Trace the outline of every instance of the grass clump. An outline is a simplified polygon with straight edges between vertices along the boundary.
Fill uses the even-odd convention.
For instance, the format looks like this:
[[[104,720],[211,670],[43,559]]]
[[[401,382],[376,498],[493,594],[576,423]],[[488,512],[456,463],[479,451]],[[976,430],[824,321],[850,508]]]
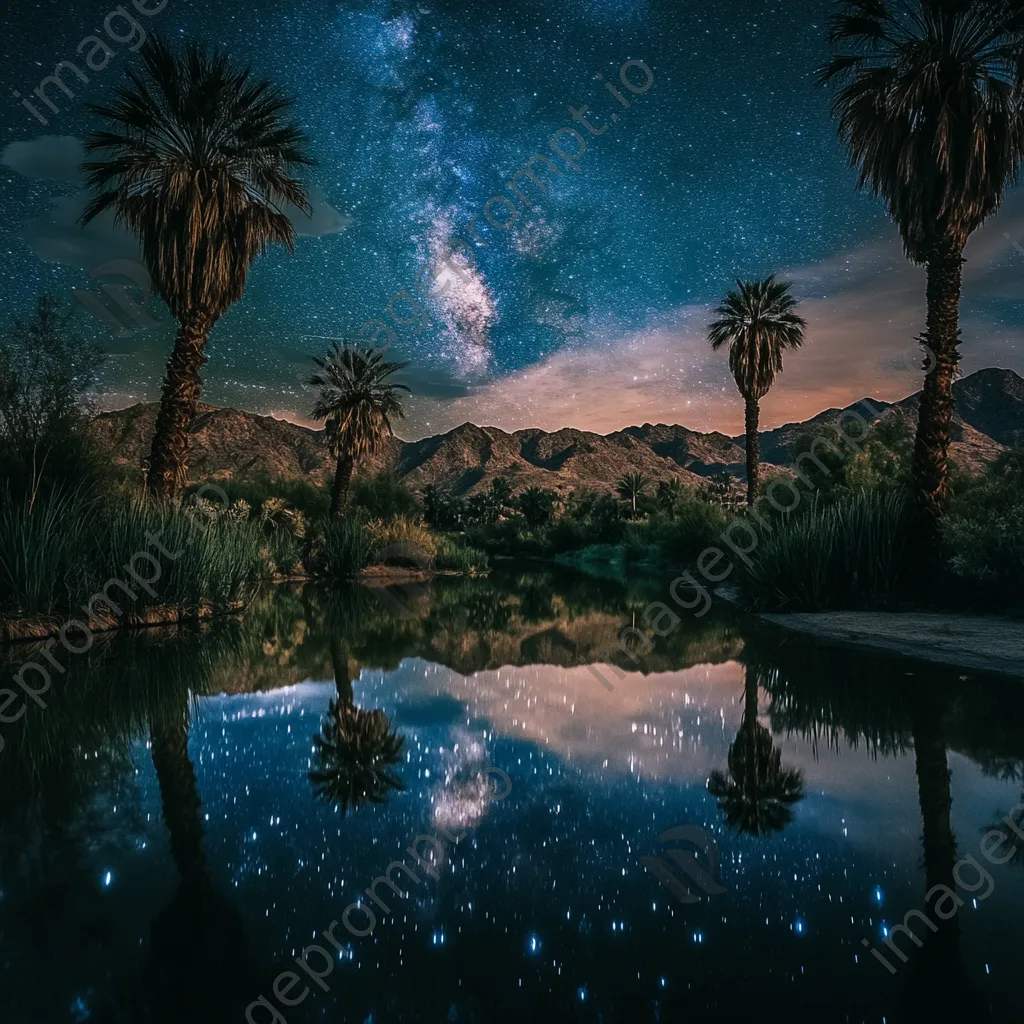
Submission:
[[[907,502],[901,490],[860,491],[846,500],[829,504],[816,499],[805,513],[780,520],[770,532],[759,531],[760,543],[750,557],[752,565],[738,564],[739,578],[751,607],[758,610],[813,611],[834,608],[859,608],[880,603],[899,591],[903,576],[908,517]]]

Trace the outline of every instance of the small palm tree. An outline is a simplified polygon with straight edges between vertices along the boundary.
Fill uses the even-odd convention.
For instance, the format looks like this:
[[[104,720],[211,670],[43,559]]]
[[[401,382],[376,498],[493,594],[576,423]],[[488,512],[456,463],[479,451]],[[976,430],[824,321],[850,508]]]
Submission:
[[[391,420],[405,418],[400,392],[409,392],[409,388],[388,379],[408,364],[384,361],[383,352],[346,345],[334,344],[324,359],[313,357],[319,370],[309,377],[309,384],[318,390],[318,397],[312,413],[314,419],[326,421],[328,441],[336,461],[336,470],[331,503],[331,516],[336,517],[342,514],[356,461],[374,456],[385,439],[393,435]]]
[[[155,288],[180,325],[167,368],[149,459],[147,482],[151,492],[167,500],[174,498],[185,481],[191,431],[199,398],[207,338],[214,323],[242,296],[250,264],[275,241],[292,248],[296,230],[282,208],[287,203],[309,212],[307,188],[292,175],[296,168],[313,163],[304,151],[304,137],[298,126],[284,117],[292,102],[267,82],[254,79],[249,69],[232,68],[223,54],[209,54],[195,44],[179,55],[155,37],[142,50],[144,74],[128,68],[129,85],[118,89],[110,105],[90,105],[90,111],[108,121],[108,128],[88,134],[86,152],[103,156],[82,165],[93,196],[80,219],[84,225],[108,210],[137,237]]]
[[[555,492],[537,487],[530,487],[521,492],[516,500],[519,509],[525,518],[528,525],[532,527],[541,526],[551,518],[556,498]]]
[[[784,350],[798,348],[803,342],[806,323],[795,311],[798,304],[790,292],[790,284],[779,282],[773,274],[765,280],[748,282],[737,281],[738,291],[730,291],[715,312],[718,317],[709,327],[708,337],[714,350],[729,344],[729,363],[739,391],[745,402],[745,431],[748,504],[752,506],[757,496],[760,471],[760,457],[758,433],[760,400],[765,397],[782,371]]]
[[[637,514],[637,502],[644,494],[650,482],[648,478],[640,472],[631,472],[624,475],[617,481],[616,488],[617,493],[622,499],[631,503],[632,516],[635,520]]]
[[[819,82],[841,85],[832,105],[839,133],[864,184],[882,196],[900,231],[908,259],[927,268],[926,327],[922,340],[931,365],[922,390],[914,455],[915,488],[927,539],[934,540],[949,491],[948,455],[954,398],[952,389],[959,361],[959,308],[964,247],[971,234],[1000,207],[1007,185],[1018,178],[1024,153],[1024,6],[1020,2],[911,0],[847,0],[828,23],[834,58],[819,72]]]
[[[656,499],[659,508],[671,514],[677,503],[683,496],[685,491],[679,478],[661,479],[657,484]]]
[[[708,782],[708,791],[717,798],[719,808],[726,816],[727,824],[741,832],[758,835],[781,831],[792,819],[792,805],[803,798],[803,780],[801,771],[781,766],[781,752],[773,745],[771,733],[757,722],[757,703],[758,687],[756,674],[748,666],[745,683],[745,709],[740,729],[728,752],[728,772],[713,771]]]

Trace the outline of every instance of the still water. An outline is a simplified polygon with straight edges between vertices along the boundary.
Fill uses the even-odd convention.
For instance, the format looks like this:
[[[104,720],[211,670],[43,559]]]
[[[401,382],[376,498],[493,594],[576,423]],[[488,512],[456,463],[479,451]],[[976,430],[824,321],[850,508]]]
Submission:
[[[999,821],[1024,798],[1024,683],[817,645],[716,610],[702,620],[687,619],[648,651],[606,653],[662,588],[531,571],[397,589],[277,589],[261,597],[244,619],[180,633],[155,630],[113,637],[67,662],[67,683],[7,731],[0,761],[0,1020],[5,1023],[194,1021],[335,1022],[774,1020],[801,1021],[1018,1020],[1024,839]],[[922,947],[900,935],[906,965],[883,943],[931,891],[960,881],[947,918],[909,919]],[[985,834],[999,826],[998,851],[999,867],[980,855]],[[22,647],[3,651],[5,677],[32,652]],[[619,670],[602,669],[607,688],[587,666],[612,661]],[[396,892],[383,881],[365,893],[390,865]]]

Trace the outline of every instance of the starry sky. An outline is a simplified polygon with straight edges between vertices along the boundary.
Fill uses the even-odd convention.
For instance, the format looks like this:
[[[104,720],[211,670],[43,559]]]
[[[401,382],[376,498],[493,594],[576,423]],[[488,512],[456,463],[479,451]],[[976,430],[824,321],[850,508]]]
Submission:
[[[573,426],[605,432],[641,422],[678,422],[700,430],[742,431],[742,409],[721,354],[713,355],[703,338],[711,309],[737,277],[779,272],[792,281],[810,325],[807,347],[791,357],[761,417],[768,427],[869,395],[891,400],[916,390],[920,376],[914,338],[922,327],[924,276],[906,263],[880,201],[858,192],[813,75],[825,57],[826,2],[682,4],[672,0],[451,0],[261,3],[140,0],[131,24],[106,0],[10,0],[2,16],[4,102],[0,110],[0,222],[5,263],[0,302],[5,318],[26,313],[41,291],[66,299],[82,334],[99,340],[109,353],[100,399],[108,407],[156,398],[175,326],[155,299],[138,330],[114,332],[73,296],[76,290],[114,310],[133,293],[122,276],[89,277],[96,266],[137,257],[135,241],[108,222],[82,230],[74,223],[84,201],[78,165],[81,141],[94,122],[85,109],[120,81],[143,32],[216,43],[292,94],[316,164],[306,176],[314,203],[311,218],[295,212],[297,251],[275,249],[255,263],[244,298],[213,329],[205,375],[205,400],[305,421],[313,400],[304,384],[311,355],[372,319],[402,318],[395,353],[411,364],[403,376],[414,392],[399,434],[412,439],[471,420],[507,428]],[[965,373],[992,364],[1024,371],[1024,321],[1017,298],[1024,273],[1024,194],[1013,189],[1002,212],[971,241],[963,307]],[[474,270],[419,308],[393,300],[473,219],[476,226]],[[75,60],[80,41],[98,32],[114,54],[83,83],[65,71],[73,99],[53,91],[58,108],[43,126],[21,103],[60,60]],[[505,231],[483,219],[485,204],[538,152],[561,168],[532,210],[519,201],[487,207]],[[586,152],[565,132],[557,137],[567,160],[552,151],[551,139],[570,126],[584,132]],[[570,109],[584,106],[597,135],[574,123]]]

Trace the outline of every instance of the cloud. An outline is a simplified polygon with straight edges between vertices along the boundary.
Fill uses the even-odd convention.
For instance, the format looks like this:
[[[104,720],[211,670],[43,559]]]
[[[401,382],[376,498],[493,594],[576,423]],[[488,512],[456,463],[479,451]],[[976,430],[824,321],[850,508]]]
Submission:
[[[108,212],[84,228],[77,223],[89,199],[85,191],[75,195],[51,198],[48,212],[28,221],[24,228],[25,237],[33,251],[44,261],[58,263],[88,271],[107,261],[120,258],[139,259],[140,252],[137,242],[127,230],[115,224],[113,214]],[[28,178],[84,183],[79,166],[86,155],[81,141],[71,136],[43,136],[35,140],[10,143],[0,155],[0,163]],[[352,217],[336,209],[319,186],[309,185],[311,210],[309,214],[289,204],[284,209],[299,237],[322,237],[342,233],[352,222]]]
[[[25,177],[77,182],[82,182],[84,177],[79,166],[86,158],[84,147],[79,139],[69,136],[53,136],[47,135],[31,141],[20,141],[8,144],[0,155],[0,164],[11,168]]]
[[[697,430],[719,430],[732,436],[743,432],[743,408],[723,355],[711,353],[705,339],[710,307],[689,305],[661,325],[619,339],[568,346],[538,364],[475,389],[468,395],[451,401],[429,400],[416,403],[408,427],[443,431],[468,420],[509,429],[574,427],[603,433],[645,422],[679,423]],[[781,276],[792,281],[808,323],[807,342],[801,350],[786,355],[784,372],[762,405],[762,426],[768,428],[808,418],[825,408],[846,406],[866,396],[892,402],[919,389],[922,377],[920,351],[915,341],[924,329],[926,271],[907,262],[894,229],[888,239],[819,262],[783,271]],[[1004,325],[1004,307],[1018,298],[1024,273],[1024,230],[1024,196],[1013,195],[1002,212],[975,235],[967,249],[961,317],[964,374],[993,364],[1024,372],[1024,331]]]

